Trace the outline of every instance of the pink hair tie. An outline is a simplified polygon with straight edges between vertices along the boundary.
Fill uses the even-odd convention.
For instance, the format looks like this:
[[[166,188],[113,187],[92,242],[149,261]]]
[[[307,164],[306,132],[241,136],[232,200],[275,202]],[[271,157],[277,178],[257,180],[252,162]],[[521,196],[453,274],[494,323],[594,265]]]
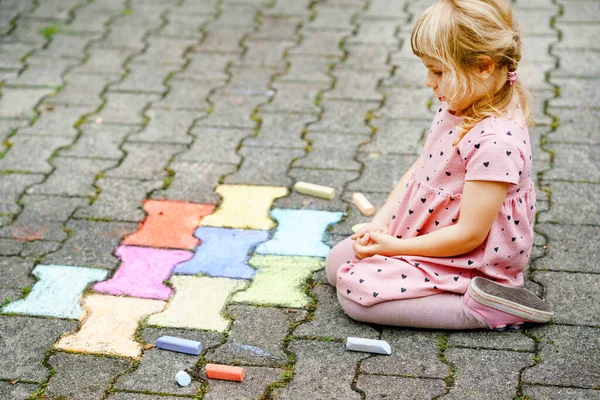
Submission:
[[[514,85],[515,82],[517,77],[517,72],[515,71],[511,71],[509,72],[508,73],[507,80],[511,86]]]

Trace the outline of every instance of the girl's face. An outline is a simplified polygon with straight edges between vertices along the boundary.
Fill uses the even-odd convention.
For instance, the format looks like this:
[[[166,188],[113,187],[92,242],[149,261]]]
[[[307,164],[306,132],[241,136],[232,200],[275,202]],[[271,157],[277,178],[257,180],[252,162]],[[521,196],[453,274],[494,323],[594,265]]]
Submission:
[[[482,98],[486,92],[485,84],[474,84],[469,93],[462,92],[455,94],[452,92],[451,81],[451,72],[439,61],[424,55],[421,59],[423,63],[428,70],[425,80],[425,85],[433,90],[433,94],[442,102],[447,102],[449,106],[450,111],[459,116],[476,101]],[[473,73],[477,73],[480,68],[474,68]]]

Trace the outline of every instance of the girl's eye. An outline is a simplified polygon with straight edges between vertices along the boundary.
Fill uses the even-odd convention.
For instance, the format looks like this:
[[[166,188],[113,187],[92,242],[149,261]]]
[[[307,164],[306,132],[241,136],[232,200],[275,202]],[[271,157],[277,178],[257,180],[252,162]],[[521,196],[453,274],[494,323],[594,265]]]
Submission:
[[[439,71],[434,71],[433,74],[437,76],[442,76],[443,72]]]

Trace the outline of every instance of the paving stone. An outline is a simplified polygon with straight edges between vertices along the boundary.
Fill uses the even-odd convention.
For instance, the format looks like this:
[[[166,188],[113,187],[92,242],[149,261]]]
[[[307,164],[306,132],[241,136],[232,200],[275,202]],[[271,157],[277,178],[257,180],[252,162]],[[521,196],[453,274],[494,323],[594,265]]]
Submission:
[[[597,50],[583,49],[572,50],[564,49],[562,50],[553,50],[553,54],[562,60],[580,58],[588,61],[584,63],[562,62],[558,69],[550,72],[550,81],[552,82],[554,78],[592,78],[600,76],[600,71],[592,65],[599,63],[600,61],[600,55]]]
[[[596,390],[591,390],[572,388],[567,388],[551,386],[523,385],[523,394],[533,399],[537,399],[558,400],[567,398],[576,399],[583,399],[596,400],[600,399],[600,391]]]
[[[14,41],[25,42],[37,48],[43,47],[49,40],[41,34],[40,31],[55,24],[53,22],[46,20],[38,20],[24,17],[23,18],[19,18],[14,29],[10,33],[7,38]]]
[[[443,378],[447,376],[449,372],[448,367],[438,359],[439,350],[437,345],[439,333],[432,331],[424,331],[405,329],[397,329],[383,328],[381,339],[386,341],[392,346],[392,354],[389,356],[380,356],[372,357],[363,361],[360,367],[360,371],[364,373],[371,374],[401,375],[406,376],[437,378]]]
[[[31,258],[43,257],[50,253],[57,251],[60,247],[62,243],[55,241],[46,241],[38,240],[36,241],[24,242],[24,247],[21,252],[21,256],[26,257],[33,257]]]
[[[568,225],[550,224],[536,224],[536,230],[543,233],[548,238],[548,242],[545,256],[539,259],[535,260],[536,269],[576,272],[599,273],[600,269],[598,249],[594,242],[585,239],[596,237],[600,234],[600,227],[594,226]]]
[[[278,113],[263,113],[261,108],[260,119],[261,117],[261,123],[258,135],[249,137],[245,139],[243,145],[246,147],[276,147],[304,149],[307,145],[306,141],[302,137],[303,132],[308,123],[318,120],[318,116],[314,114]]]
[[[144,62],[140,62],[136,57],[135,62],[131,62],[127,64],[128,73],[122,81],[110,87],[110,91],[128,91],[163,94],[169,88],[165,85],[165,81],[168,77],[170,73],[176,71],[182,67],[177,64],[155,64]]]
[[[513,399],[519,385],[520,370],[533,363],[532,355],[515,352],[488,350],[462,349],[448,349],[445,354],[448,361],[457,367],[454,385],[445,397],[452,399],[479,399],[483,397],[491,399]],[[485,367],[490,365],[494,365],[493,374]]]
[[[557,21],[562,22],[573,22],[577,23],[586,22],[600,22],[600,6],[594,1],[579,1],[576,5],[566,4],[562,11],[561,15],[557,16]]]
[[[73,145],[65,149],[61,149],[61,156],[98,158],[107,159],[120,160],[126,154],[119,148],[127,136],[137,130],[138,126],[125,126],[94,124],[84,124],[80,126],[82,134]]]
[[[190,62],[183,71],[176,74],[177,78],[186,79],[202,80],[211,81],[225,81],[229,78],[225,71],[229,64],[238,56],[234,54],[228,54],[196,52],[192,50],[186,55]]]
[[[111,170],[105,171],[105,176],[121,178],[128,178],[140,180],[153,180],[166,178],[167,174],[166,168],[171,158],[172,157],[186,148],[182,145],[157,143],[147,143],[134,142],[130,143],[124,143],[121,147],[127,154],[119,166]]]
[[[282,373],[280,369],[261,367],[244,366],[246,377],[242,383],[219,380],[210,380],[208,390],[202,399],[207,400],[218,400],[226,398],[233,400],[244,400],[250,398],[259,398],[267,386],[279,380]]]
[[[16,256],[20,255],[24,247],[24,243],[21,240],[7,239],[0,238],[0,256]]]
[[[0,139],[3,147],[0,147],[1,151],[3,151],[6,149],[6,145],[5,141],[16,132],[17,129],[24,129],[27,125],[27,121],[21,120],[0,120]]]
[[[289,350],[297,356],[294,379],[285,387],[274,392],[274,397],[280,399],[297,399],[301,398],[322,399],[360,399],[361,395],[353,390],[351,386],[357,363],[368,356],[363,353],[353,352],[347,352],[344,345],[336,342],[332,343],[328,342],[296,340],[290,343]]]
[[[44,63],[37,62],[38,65],[32,65],[29,63],[25,70],[20,73],[19,76],[12,79],[7,79],[6,83],[10,85],[21,86],[26,87],[30,86],[34,87],[39,86],[52,87],[55,89],[64,84],[63,73],[70,67],[76,64],[77,60],[57,59],[46,59],[48,60]]]
[[[258,32],[253,32],[249,35],[249,39],[256,40],[256,39],[296,41],[299,35],[297,31],[301,22],[303,22],[303,19],[296,16],[271,16],[262,14],[261,23]]]
[[[152,63],[158,67],[158,64],[163,65],[169,65],[173,69],[180,66],[185,60],[184,55],[189,48],[197,44],[198,41],[194,39],[188,39],[150,35],[150,36],[145,37],[144,42],[148,44],[144,51],[141,55],[134,57],[135,62],[145,62]]]
[[[310,142],[310,150],[305,157],[295,160],[292,165],[296,167],[327,169],[360,170],[360,164],[354,160],[355,155],[358,148],[361,144],[367,143],[370,139],[370,135],[345,135],[341,134],[309,131],[304,137]]]
[[[237,154],[237,150],[242,140],[252,135],[252,130],[219,128],[212,127],[200,126],[192,129],[191,134],[194,138],[194,142],[187,151],[182,153],[177,156],[177,161],[204,162],[239,164],[241,160],[241,156]]]
[[[366,124],[365,119],[369,112],[378,108],[378,103],[369,103],[342,101],[323,101],[321,104],[324,110],[321,120],[309,126],[310,131],[319,131],[345,133],[367,134],[371,134],[371,128]]]
[[[202,218],[212,213],[214,209],[214,204],[200,204],[188,203],[177,201],[164,201],[148,200],[144,202],[144,210],[148,215],[138,231],[132,235],[126,237],[123,241],[124,244],[138,246],[142,246],[188,250],[193,250],[199,245],[200,240],[193,236],[198,225]]]
[[[581,110],[575,110],[552,108],[548,109],[549,114],[557,116],[560,124],[552,133],[548,135],[548,143],[558,142],[600,144],[600,140],[595,133],[600,124],[600,112],[587,109]]]
[[[383,45],[398,45],[398,39],[394,36],[399,24],[405,24],[408,20],[408,14],[391,19],[375,19],[360,17],[357,21],[359,25],[358,32],[347,41],[348,44],[363,43],[373,44],[378,46]]]
[[[28,315],[75,319],[79,319],[84,310],[78,304],[84,290],[89,284],[107,278],[108,270],[93,268],[70,267],[59,265],[37,265],[31,273],[38,279],[30,292],[25,298],[9,304],[2,309],[4,313],[24,314]]]
[[[152,316],[148,319],[148,325],[162,327],[198,329],[222,332],[228,330],[229,320],[225,319],[221,314],[229,297],[232,293],[245,287],[247,281],[224,278],[217,278],[197,276],[179,276],[171,276],[170,280],[175,290],[175,294],[169,304],[167,309],[160,313]]]
[[[0,50],[3,56],[0,62],[0,68],[5,69],[14,69],[19,70],[24,67],[24,63],[21,61],[27,54],[36,48],[30,44],[28,44],[21,42],[4,42],[0,44]]]
[[[561,324],[593,325],[594,326],[600,325],[600,318],[595,310],[594,305],[600,301],[600,284],[594,274],[541,271],[534,272],[535,281],[543,285],[547,293],[546,298],[555,313],[553,319],[554,323]]]
[[[255,254],[320,257],[326,257],[330,250],[330,248],[322,242],[323,235],[328,226],[336,223],[343,217],[343,213],[315,210],[277,209],[271,211],[271,216],[278,222],[277,227],[271,239],[258,245],[255,250]]]
[[[137,223],[110,222],[79,220],[70,220],[66,226],[71,235],[64,243],[61,249],[57,252],[46,256],[44,260],[46,264],[77,265],[81,266],[100,267],[111,269],[117,266],[118,260],[112,256],[112,251],[125,235],[129,234],[137,229]],[[94,241],[89,239],[94,237]]]
[[[563,224],[589,224],[600,225],[600,216],[597,211],[600,203],[600,189],[599,185],[584,183],[556,182],[548,182],[546,185],[552,193],[552,205],[549,211],[544,213],[540,214],[538,222],[551,222]],[[577,209],[577,213],[572,211]]]
[[[62,241],[66,239],[68,235],[64,230],[62,222],[50,221],[40,223],[38,222],[21,222],[14,224],[8,225],[0,229],[0,236],[1,236],[22,242],[23,251],[28,244],[38,240],[47,240]],[[24,255],[22,251],[20,255]]]
[[[101,35],[97,33],[93,34],[79,34],[75,35],[64,33],[60,31],[53,35],[52,34],[52,39],[48,45],[42,50],[35,53],[33,60],[30,56],[27,60],[28,65],[38,57],[46,62],[53,61],[51,62],[58,61],[62,58],[72,59],[74,61],[73,65],[80,64],[82,60],[86,55],[86,49],[92,41],[96,41],[101,38]],[[52,60],[43,60],[47,58]]]
[[[528,36],[522,38],[522,63],[551,62],[556,62],[556,58],[549,53],[552,45],[552,52],[556,48],[556,44],[559,41],[557,37],[547,36]]]
[[[168,14],[168,24],[162,28],[160,32],[161,36],[165,36],[199,40],[202,38],[201,27],[213,18],[213,15],[200,16],[191,14],[181,14],[170,10]]]
[[[336,78],[335,87],[330,91],[324,93],[323,98],[329,100],[333,99],[342,100],[362,101],[366,102],[369,101],[378,102],[383,100],[383,94],[377,91],[378,81],[383,78],[387,77],[388,73],[362,71],[358,76],[354,71],[347,71],[335,69],[332,73]]]
[[[389,88],[385,90],[386,104],[376,114],[391,118],[420,119],[431,120],[432,112],[427,107],[427,102],[431,97],[431,90],[427,88],[410,89],[406,88]]]
[[[4,301],[7,299],[14,301],[22,295],[21,289],[32,286],[34,280],[29,276],[30,272],[33,267],[33,261],[18,257],[0,257],[0,300]]]
[[[148,33],[157,29],[164,23],[161,18],[160,12],[164,10],[164,6],[148,4],[155,9],[155,12],[148,12],[144,13],[141,9],[137,9],[129,15],[126,15],[114,20],[111,24],[108,34],[104,37],[103,42],[109,46],[120,47],[127,47],[133,50],[141,51],[144,46],[144,38]]]
[[[229,94],[221,96],[211,96],[211,102],[216,106],[207,118],[198,121],[196,126],[213,126],[230,128],[249,129],[254,129],[257,124],[252,116],[257,106],[262,104],[267,100],[258,96],[253,96]]]
[[[161,301],[155,300],[99,295],[93,294],[85,297],[82,301],[86,314],[81,318],[82,322],[80,330],[73,334],[63,336],[55,343],[54,348],[73,352],[77,352],[135,358],[141,357],[142,351],[141,345],[135,341],[134,336],[140,319],[149,314],[157,313],[165,307],[166,303]]]
[[[24,171],[36,173],[51,173],[52,167],[47,161],[55,151],[64,146],[68,145],[72,141],[68,138],[64,137],[39,136],[21,135],[18,134],[8,139],[12,145],[9,151],[0,160],[0,170],[17,171]],[[29,156],[24,157],[25,153]]]
[[[180,395],[193,395],[197,393],[200,388],[201,383],[198,381],[192,381],[190,385],[186,387],[182,387],[177,384],[175,380],[175,374],[181,370],[189,370],[197,362],[198,357],[181,353],[166,351],[154,348],[145,351],[142,359],[136,370],[119,378],[115,386],[116,389],[161,393],[168,393]]]
[[[79,0],[69,0],[65,1],[57,0],[47,0],[34,10],[30,17],[37,18],[45,18],[65,21],[69,19],[69,14],[72,8],[77,7]]]
[[[38,386],[33,384],[19,383],[12,384],[11,382],[0,381],[0,396],[5,399],[24,400],[29,398],[29,394],[34,392],[38,390]]]
[[[0,100],[0,117],[11,118],[33,118],[36,114],[34,109],[41,100],[55,91],[52,89],[38,89],[30,88],[26,89],[16,88],[3,88]]]
[[[75,73],[81,73],[105,74],[112,75],[112,81],[118,81],[119,77],[125,70],[123,65],[128,58],[134,54],[133,50],[129,48],[119,47],[107,47],[101,43],[91,45],[88,49],[89,56],[82,65],[73,69],[73,73],[69,74],[69,83],[72,83],[72,76]],[[102,77],[91,76],[90,78],[101,79]],[[103,3],[90,3],[93,4],[105,4]],[[95,19],[97,22],[101,19]]]
[[[282,82],[276,81],[273,85],[276,91],[273,100],[268,104],[261,107],[261,111],[272,112],[284,112],[307,113],[318,113],[320,109],[315,103],[320,92],[329,87],[322,84],[314,84],[303,82],[299,83],[293,82]]]
[[[96,75],[76,73],[72,72],[65,76],[67,83],[65,88],[55,95],[45,99],[43,103],[56,104],[62,104],[82,106],[88,106],[96,108],[102,105],[102,101],[101,95],[106,86],[119,80],[119,74],[114,74]]]
[[[275,17],[292,16],[307,17],[310,11],[310,0],[299,0],[301,1],[285,2],[276,2],[274,7],[268,8],[261,12],[266,16],[277,16]]]
[[[42,363],[45,357],[45,353],[60,335],[74,330],[77,326],[76,322],[57,319],[44,319],[28,317],[0,316],[0,344],[0,378],[10,380],[17,379],[26,381],[43,382],[48,378],[49,370]]]
[[[527,63],[519,62],[519,79],[526,83],[529,90],[544,90],[553,89],[553,86],[547,81],[546,72],[552,72],[556,67],[556,62],[529,62]]]
[[[287,197],[279,199],[275,202],[275,206],[279,208],[312,209],[334,211],[338,211],[347,209],[348,205],[340,199],[344,192],[346,183],[357,179],[360,175],[358,171],[327,170],[296,168],[291,168],[289,174],[296,182],[301,181],[331,187],[335,189],[335,197],[331,200],[323,199],[298,193],[294,190]]]
[[[544,173],[544,180],[560,180],[581,181],[600,182],[600,170],[595,166],[599,165],[600,157],[600,146],[591,146],[587,144],[563,144],[555,143],[547,146],[554,156],[552,169]]]
[[[284,58],[287,51],[296,45],[296,41],[282,40],[273,41],[272,38],[268,40],[245,40],[243,45],[247,48],[242,58],[234,62],[234,65],[252,69],[263,68],[283,69],[286,65]]]
[[[201,2],[185,2],[182,4],[177,4],[177,7],[172,7],[170,12],[174,13],[191,14],[205,14],[216,13],[217,9],[218,0],[208,0]]]
[[[135,133],[128,137],[128,141],[132,142],[135,141],[184,144],[189,144],[194,140],[194,136],[188,132],[196,119],[204,116],[204,113],[186,111],[182,110],[149,109],[144,113],[150,120],[142,131]]]
[[[67,137],[73,141],[78,134],[78,130],[74,126],[85,115],[95,110],[89,107],[67,106],[57,105],[47,109],[42,108],[39,116],[32,125],[21,127],[18,132],[18,134],[51,136],[56,137]]]
[[[357,388],[365,392],[367,400],[380,400],[390,398],[401,400],[405,400],[420,398],[433,398],[442,395],[446,392],[444,381],[440,379],[425,379],[390,376],[369,375],[361,374],[356,384]]]
[[[154,102],[154,107],[176,108],[192,110],[205,111],[209,106],[207,99],[211,91],[224,84],[224,80],[217,80],[195,81],[175,78],[169,80],[167,84],[169,88],[169,90],[165,97],[158,101]]]
[[[400,178],[410,167],[414,162],[416,158],[414,155],[379,155],[375,153],[369,154],[359,153],[357,159],[364,164],[362,176],[358,180],[351,182],[347,185],[347,190],[374,192],[382,192],[390,193],[396,183]]]
[[[62,397],[75,400],[81,400],[88,399],[92,396],[99,398],[103,396],[105,392],[111,385],[115,376],[124,372],[131,366],[131,361],[120,359],[58,352],[50,357],[48,363],[56,370],[56,374],[51,378],[46,389],[46,395],[52,398],[60,398]],[[83,375],[87,379],[82,379]]]
[[[550,100],[549,105],[553,107],[565,107],[582,109],[585,108],[592,108],[596,109],[600,108],[600,80],[585,80],[565,79],[553,78],[551,83],[558,85],[560,89],[560,97]]]
[[[299,308],[307,306],[310,300],[303,290],[306,280],[316,271],[323,268],[323,259],[316,257],[290,256],[269,256],[255,255],[250,258],[249,264],[258,271],[257,272],[248,288],[235,294],[232,302],[257,305],[281,307],[290,307]]]
[[[568,386],[583,388],[597,388],[597,384],[600,377],[600,368],[596,357],[600,347],[600,336],[597,328],[578,326],[568,326],[549,325],[536,328],[530,331],[534,336],[540,338],[540,351],[541,363],[523,371],[522,377],[523,383],[534,384]]]
[[[253,30],[249,27],[237,26],[219,27],[212,24],[204,28],[203,31],[205,35],[201,44],[195,49],[205,52],[211,51],[224,53],[233,52],[240,52],[244,49],[240,45],[241,40],[249,33]]]
[[[172,181],[166,189],[153,192],[151,198],[158,200],[177,200],[198,203],[217,203],[220,198],[213,190],[216,187],[223,176],[233,173],[236,169],[235,165],[200,162],[174,161],[168,166],[170,170],[174,171],[175,175]]]
[[[558,22],[553,26],[562,33],[560,43],[558,43],[553,47],[556,49],[567,49],[571,50],[578,49],[591,49],[596,50],[600,49],[600,43],[596,40],[598,28],[597,24],[580,24],[582,23],[574,24]]]
[[[533,340],[521,332],[508,330],[503,332],[489,331],[462,331],[452,332],[449,336],[448,345],[454,347],[467,347],[477,349],[485,349],[508,350],[535,352],[535,344]]]
[[[56,195],[90,197],[96,195],[96,189],[94,185],[96,178],[100,173],[113,166],[115,162],[111,160],[106,160],[60,157],[53,158],[52,163],[55,167],[55,169],[45,182],[31,187],[27,192],[37,194],[51,194]]]
[[[311,337],[345,339],[348,337],[357,337],[375,339],[379,339],[379,332],[371,326],[353,320],[346,316],[344,312],[341,308],[337,299],[335,288],[327,284],[315,285],[311,292],[318,299],[318,306],[314,313],[314,319],[299,326],[293,331],[293,335],[298,338]]]
[[[540,35],[556,36],[556,32],[551,26],[553,17],[557,15],[559,9],[533,8],[523,8],[515,7],[513,10],[513,14],[517,21],[536,21],[536,23],[523,23],[519,25],[523,36]]]
[[[110,18],[121,14],[123,9],[123,3],[120,1],[114,1],[106,2],[98,3],[95,2],[82,5],[74,14],[73,18],[65,29],[78,32],[86,32],[90,31],[95,32],[104,32],[106,23],[108,22]]]
[[[353,44],[345,43],[345,49],[349,52],[343,63],[336,64],[335,71],[344,71],[348,70],[352,71],[363,70],[376,71],[382,76],[374,82],[373,90],[377,87],[377,80],[388,77],[392,71],[392,65],[388,65],[387,61],[390,54],[394,51],[394,47],[380,45],[374,46],[370,44]],[[337,77],[338,73],[334,72],[332,74]],[[335,86],[340,86],[338,81]]]
[[[141,207],[142,201],[147,197],[148,193],[161,188],[163,185],[163,181],[148,181],[144,182],[135,180],[131,180],[108,178],[102,178],[96,181],[96,186],[101,189],[101,192],[91,205],[87,205],[78,209],[74,215],[77,218],[110,219],[112,221],[142,221],[145,215]]]
[[[137,94],[115,93],[105,93],[106,101],[101,111],[98,114],[97,118],[101,118],[105,122],[111,122],[123,124],[144,124],[144,111],[153,100],[158,100],[159,96],[152,94]]]
[[[224,5],[217,21],[216,22],[216,26],[223,27],[227,26],[246,27],[249,31],[255,24],[254,18],[258,9],[251,4],[237,3],[230,3]]]
[[[366,153],[375,153],[384,154],[391,153],[417,155],[422,151],[422,147],[420,143],[426,135],[431,124],[421,121],[414,121],[398,120],[387,118],[384,118],[371,122],[377,129],[374,138],[371,142],[360,147],[360,151]]]
[[[257,243],[267,240],[269,236],[269,231],[231,229],[223,228],[201,227],[194,231],[194,236],[201,240],[201,245],[196,248],[192,258],[177,265],[173,272],[174,274],[196,275],[200,273],[210,276],[244,279],[249,279],[257,272],[247,265],[248,256],[254,249]]]
[[[375,2],[371,3],[366,11],[362,15],[373,18],[377,17],[394,18],[406,17],[406,13],[403,8],[398,6],[394,0],[382,0]]]
[[[303,29],[326,29],[330,30],[337,29],[346,29],[353,26],[352,19],[361,11],[358,6],[354,7],[350,6],[346,7],[323,4],[318,4],[312,8],[316,13],[315,17],[308,23],[303,26]]]
[[[168,300],[173,294],[173,290],[163,283],[169,278],[174,267],[179,263],[186,261],[192,256],[191,252],[181,250],[163,249],[156,249],[133,246],[119,246],[115,251],[115,255],[121,260],[121,264],[113,276],[109,279],[95,284],[92,289],[97,292],[119,296],[123,295],[127,296],[160,300]]]
[[[287,334],[291,321],[291,314],[286,310],[271,308],[244,306],[229,306],[227,312],[234,320],[231,328],[231,332],[226,343],[208,353],[206,357],[210,362],[229,365],[235,362],[238,363],[259,366],[281,367],[288,362],[288,357],[283,350],[284,344],[283,342]]]
[[[343,52],[339,47],[341,42],[351,34],[351,29],[345,29],[347,30],[325,31],[302,31],[302,41],[299,46],[289,50],[289,54],[294,55],[308,55],[333,56],[339,58],[343,57]]]
[[[5,213],[16,214],[22,209],[16,202],[24,192],[27,187],[40,182],[44,179],[44,176],[39,174],[28,174],[8,173],[0,174],[0,192],[3,194],[0,198],[0,213]]]
[[[393,53],[390,57],[390,67],[395,67],[393,76],[386,77],[382,82],[383,90],[384,94],[387,87],[399,87],[422,88],[424,85],[424,80],[426,75],[426,71],[420,59],[400,59],[395,56],[399,53]]]
[[[292,181],[286,173],[287,167],[293,160],[302,156],[305,154],[303,150],[289,149],[277,149],[249,147],[243,147],[239,150],[239,154],[244,158],[240,168],[237,172],[226,177],[224,182],[230,184],[272,185],[287,186],[291,185]]]
[[[295,81],[310,82],[322,84],[324,88],[330,87],[333,82],[332,78],[328,73],[330,66],[334,63],[338,61],[338,58],[333,56],[323,56],[304,54],[296,55],[288,54],[286,58],[291,64],[288,71],[282,76],[277,79],[277,82]],[[289,51],[292,52],[293,48]]]

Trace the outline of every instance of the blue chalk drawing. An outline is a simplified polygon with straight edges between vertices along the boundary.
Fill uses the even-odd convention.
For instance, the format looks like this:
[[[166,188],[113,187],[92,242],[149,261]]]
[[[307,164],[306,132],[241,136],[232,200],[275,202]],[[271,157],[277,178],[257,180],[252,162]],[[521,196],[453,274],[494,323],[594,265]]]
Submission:
[[[50,265],[39,265],[31,272],[38,280],[26,298],[10,303],[2,309],[2,313],[11,313],[62,318],[78,319],[82,316],[83,308],[78,304],[83,292],[90,283],[105,279],[108,275],[108,271],[103,269],[72,266]]]
[[[247,264],[250,251],[255,245],[268,239],[270,231],[233,229],[210,227],[199,227],[193,235],[203,241],[197,248],[193,257],[189,260],[178,264],[174,270],[174,274],[183,274],[194,275],[202,273],[209,276],[245,279],[249,279],[257,272]]]
[[[268,358],[277,359],[281,359],[281,357],[277,356],[271,355],[267,353],[258,347],[249,345],[244,345],[236,343],[232,343],[227,346],[230,348],[238,348],[244,350],[249,351],[259,356]]]
[[[344,214],[340,212],[336,212],[313,210],[281,209],[274,209],[271,213],[272,217],[277,220],[278,224],[274,235],[272,239],[259,245],[256,250],[256,254],[272,255],[307,256],[326,257],[330,249],[322,240],[325,231],[328,225],[336,223],[342,218]]]

